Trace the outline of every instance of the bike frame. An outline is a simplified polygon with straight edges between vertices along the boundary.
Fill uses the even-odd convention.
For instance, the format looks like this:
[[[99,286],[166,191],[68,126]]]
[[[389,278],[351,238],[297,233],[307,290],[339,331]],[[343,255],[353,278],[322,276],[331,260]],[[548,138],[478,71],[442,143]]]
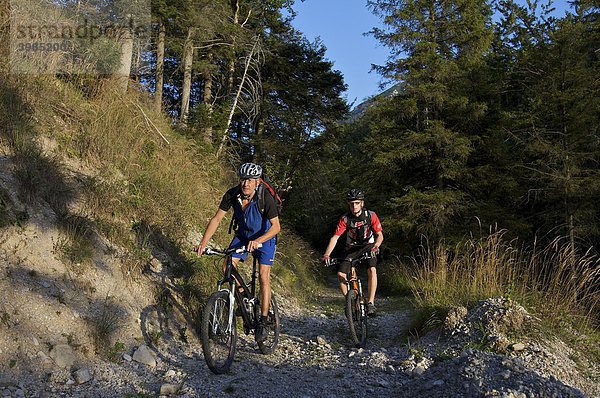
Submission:
[[[351,265],[349,270],[346,276],[346,282],[348,290],[352,289],[357,291],[362,297],[362,287],[360,279],[358,277],[357,269],[357,265],[365,260],[366,260],[372,257],[369,253],[366,253],[355,259],[337,259],[336,263],[346,260],[350,261]]]
[[[359,300],[365,300],[362,289],[362,285],[357,273],[356,266],[357,264],[366,259],[367,258],[362,258],[351,261],[351,266],[346,278],[347,292],[351,290],[355,290],[358,294]],[[364,309],[361,305],[361,315],[365,317]]]
[[[358,292],[361,297],[362,295],[362,287],[360,279],[358,277],[355,265],[351,265],[351,267],[347,275],[347,281],[346,279],[347,289],[350,290],[354,290]]]
[[[234,323],[234,311],[235,301],[242,302],[244,301],[238,289],[238,280],[240,285],[243,289],[247,298],[255,298],[256,288],[257,261],[255,257],[253,260],[253,268],[250,286],[252,286],[250,290],[235,266],[233,266],[232,253],[226,255],[226,265],[224,277],[223,279],[217,282],[217,291],[225,291],[229,296],[229,317],[226,332],[229,333]],[[245,325],[250,325],[250,329],[252,329],[256,326],[252,324],[251,319],[252,314],[249,314],[246,309],[245,305],[238,305],[241,310],[241,315]],[[221,288],[224,283],[230,283],[231,289]],[[216,319],[213,319],[213,332],[216,332]],[[214,311],[214,317],[216,318],[216,311]]]

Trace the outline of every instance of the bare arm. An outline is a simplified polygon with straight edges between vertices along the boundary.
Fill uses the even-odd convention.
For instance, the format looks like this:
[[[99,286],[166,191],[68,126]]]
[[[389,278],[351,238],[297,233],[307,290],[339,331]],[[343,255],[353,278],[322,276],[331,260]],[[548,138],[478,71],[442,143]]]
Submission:
[[[226,213],[223,209],[218,209],[217,213],[213,217],[209,222],[203,237],[200,243],[195,248],[196,253],[200,256],[204,251],[208,243],[216,231],[220,223],[224,217]]]
[[[340,236],[334,234],[331,238],[325,251],[324,256],[324,257],[328,257],[332,254],[331,253],[335,247]]]
[[[380,231],[376,233],[376,241],[374,245],[379,248],[384,240],[383,233],[384,232]]]

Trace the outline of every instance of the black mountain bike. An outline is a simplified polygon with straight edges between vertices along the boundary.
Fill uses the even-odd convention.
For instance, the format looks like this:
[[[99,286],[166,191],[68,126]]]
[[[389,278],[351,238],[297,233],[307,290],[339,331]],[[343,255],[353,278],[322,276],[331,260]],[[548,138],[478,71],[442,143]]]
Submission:
[[[345,314],[347,319],[352,340],[357,347],[365,347],[367,338],[367,299],[362,289],[362,284],[356,269],[357,264],[367,259],[371,258],[371,254],[368,252],[355,259],[348,259],[351,263],[346,280],[347,289]],[[338,264],[346,259],[340,258],[333,259],[332,264]]]
[[[221,250],[207,248],[203,254],[225,256],[227,260],[224,278],[217,283],[217,290],[209,297],[203,312],[201,328],[201,336],[203,353],[209,369],[216,374],[221,374],[226,372],[232,364],[235,354],[237,337],[237,326],[236,315],[241,316],[243,329],[246,335],[255,334],[259,324],[261,312],[258,293],[256,288],[257,266],[257,260],[254,258],[251,282],[246,284],[239,272],[232,264],[232,253],[244,253],[246,248]],[[278,308],[275,297],[272,293],[268,317],[267,336],[266,340],[257,343],[260,350],[263,354],[271,354],[277,346],[280,326]]]

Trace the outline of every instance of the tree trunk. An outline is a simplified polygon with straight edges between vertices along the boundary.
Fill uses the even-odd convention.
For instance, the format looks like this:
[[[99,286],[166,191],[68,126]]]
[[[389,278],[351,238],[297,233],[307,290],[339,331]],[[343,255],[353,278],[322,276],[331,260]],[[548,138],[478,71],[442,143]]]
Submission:
[[[223,149],[228,136],[228,131],[231,124],[232,119],[235,112],[240,95],[246,79],[248,70],[255,50],[259,43],[259,38],[257,38],[246,60],[244,70],[241,81],[239,85],[232,105],[230,111],[228,119],[217,153],[217,158],[219,157]]]
[[[262,113],[261,113],[259,117],[258,122],[256,128],[256,136],[255,140],[254,149],[253,162],[259,164],[261,163],[262,159],[262,140],[264,133],[266,120]]]
[[[228,81],[227,88],[228,86],[227,94],[230,95],[234,92],[234,85],[235,65],[236,59],[235,54],[229,62],[228,69]],[[232,0],[233,18],[233,24],[238,26],[239,22],[239,0]],[[236,44],[235,35],[232,42],[234,51],[235,51],[235,46]]]
[[[121,36],[120,45],[121,43],[121,56],[119,68],[118,68],[116,73],[117,83],[118,88],[121,93],[125,93],[127,90],[130,73],[131,69],[131,65],[133,53],[133,37],[131,32],[126,28]]]
[[[209,70],[206,75],[205,80],[203,96],[203,103],[206,108],[208,116],[208,122],[203,131],[203,138],[204,142],[208,143],[212,143],[213,136],[212,121],[212,115],[213,111],[212,100],[213,74],[211,70]],[[213,59],[213,53],[209,51],[208,57],[209,65],[212,65]]]
[[[10,60],[10,45],[9,47],[10,39],[10,15],[9,2],[1,2],[0,5],[0,59],[6,60]],[[8,62],[4,63],[4,62],[0,64],[0,72],[4,72],[4,68],[8,68],[10,63]]]
[[[163,23],[160,23],[157,44],[156,72],[155,77],[154,107],[155,112],[159,113],[162,109],[163,83],[164,85],[164,64],[165,42],[165,27]]]
[[[191,86],[192,74],[193,52],[193,42],[194,28],[189,27],[187,35],[184,45],[183,62],[184,77],[182,90],[182,94],[180,118],[180,122],[184,127],[187,123],[187,120],[189,109]]]
[[[563,139],[563,144],[564,192],[564,199],[565,221],[567,226],[570,248],[571,251],[574,255],[575,249],[575,234],[574,219],[571,204],[571,193],[572,175],[570,165],[571,161],[569,157],[570,151],[569,133],[567,117],[567,110],[563,101],[561,104],[561,119]],[[562,95],[566,90],[566,74],[565,65],[563,65],[561,69],[561,84],[560,91]]]

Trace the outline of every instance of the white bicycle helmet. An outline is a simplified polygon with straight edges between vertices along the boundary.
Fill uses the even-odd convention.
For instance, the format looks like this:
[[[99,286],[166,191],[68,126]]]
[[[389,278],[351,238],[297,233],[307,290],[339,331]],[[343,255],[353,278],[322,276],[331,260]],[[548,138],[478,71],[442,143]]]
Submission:
[[[262,176],[262,167],[256,164],[252,163],[245,163],[240,166],[237,174],[240,179],[247,179],[252,178],[257,179]]]

